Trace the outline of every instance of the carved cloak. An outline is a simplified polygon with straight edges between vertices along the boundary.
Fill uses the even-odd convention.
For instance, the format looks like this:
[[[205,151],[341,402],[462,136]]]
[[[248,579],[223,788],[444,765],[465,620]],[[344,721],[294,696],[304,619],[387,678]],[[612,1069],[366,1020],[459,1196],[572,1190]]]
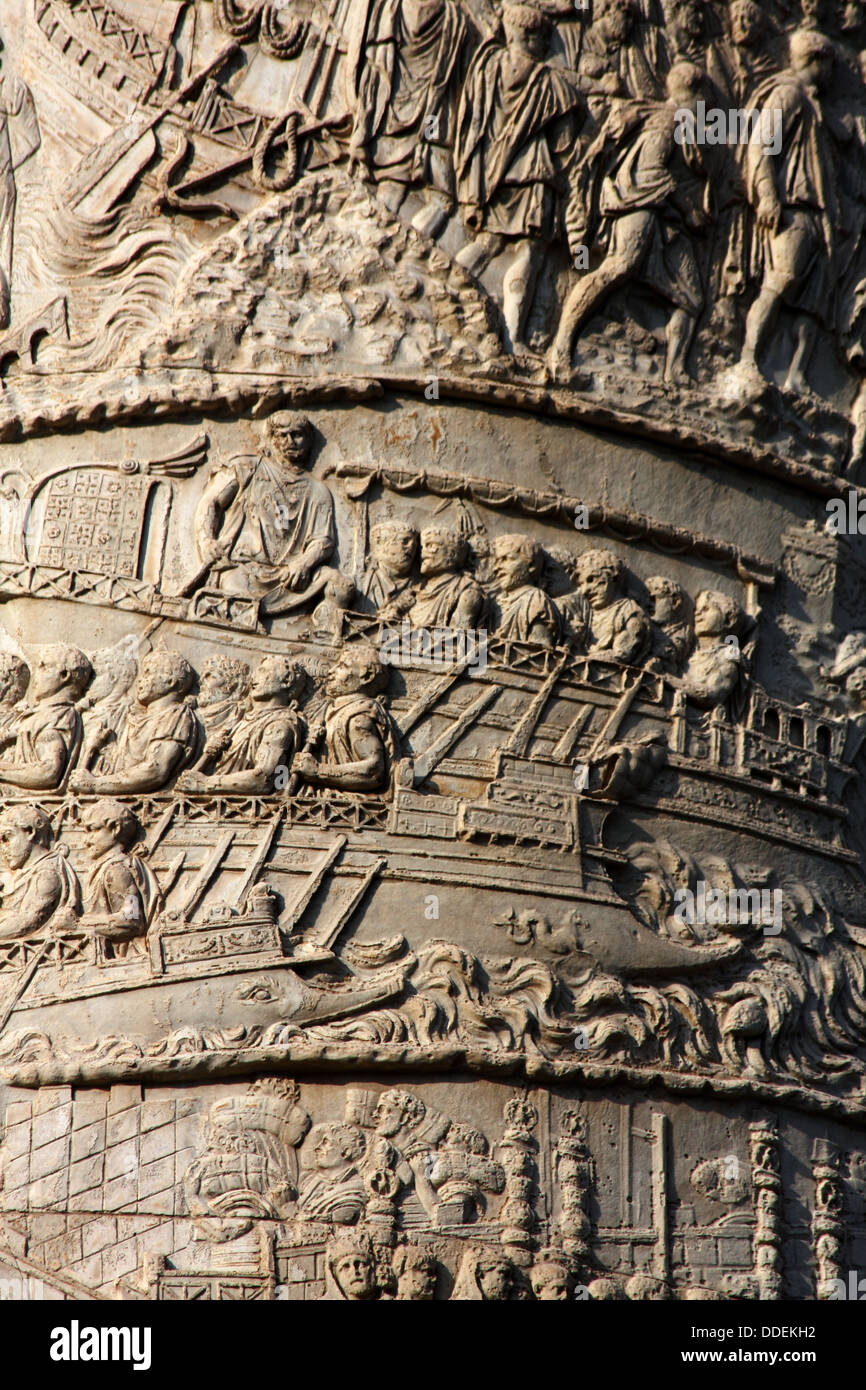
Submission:
[[[455,180],[450,162],[432,158],[434,149],[453,145],[454,111],[472,51],[478,43],[477,31],[459,5],[450,0],[434,0],[423,8],[418,31],[410,30],[401,0],[374,0],[359,19],[350,49],[348,83],[350,101],[356,115],[352,146],[364,151],[376,174],[400,181],[428,183],[453,197]]]
[[[551,65],[527,60],[521,69],[511,65],[512,53],[497,40],[489,40],[479,48],[470,66],[459,107],[455,153],[458,200],[466,209],[481,210],[477,229],[520,237],[537,236],[550,242],[558,233],[558,207],[559,177],[554,155],[570,151],[575,133],[552,128],[564,118],[581,112],[581,125],[586,102],[574,79]]]

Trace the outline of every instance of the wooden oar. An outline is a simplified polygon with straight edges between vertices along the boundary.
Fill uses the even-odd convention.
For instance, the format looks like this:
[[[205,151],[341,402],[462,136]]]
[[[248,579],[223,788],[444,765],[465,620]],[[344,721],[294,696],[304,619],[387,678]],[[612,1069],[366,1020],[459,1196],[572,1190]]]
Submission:
[[[0,1013],[0,1033],[2,1033],[16,1006],[20,1001],[48,950],[52,944],[50,940],[46,940],[23,972],[8,1002]]]

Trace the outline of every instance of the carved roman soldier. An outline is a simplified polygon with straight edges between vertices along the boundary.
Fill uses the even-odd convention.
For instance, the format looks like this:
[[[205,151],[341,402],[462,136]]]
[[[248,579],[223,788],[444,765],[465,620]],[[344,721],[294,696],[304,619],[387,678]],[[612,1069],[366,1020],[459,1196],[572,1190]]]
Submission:
[[[55,790],[61,785],[69,769],[73,765],[81,743],[82,721],[77,705],[93,676],[93,668],[88,658],[77,648],[59,644],[42,648],[31,664],[32,671],[27,703],[18,705],[0,729],[0,743],[10,750],[0,762],[0,780],[22,788],[37,790]]]
[[[37,806],[13,805],[0,815],[0,857],[7,872],[0,907],[0,940],[19,938],[41,933],[50,926],[55,930],[74,927],[81,904],[80,888],[76,875],[68,862],[66,846],[52,846],[52,825]]]
[[[84,910],[81,926],[106,942],[108,953],[120,958],[125,957],[130,949],[141,954],[147,932],[162,904],[162,895],[154,873],[146,862],[131,850],[142,832],[139,822],[129,807],[118,801],[105,799],[89,806],[84,811],[85,845],[91,867],[83,884]]]
[[[309,783],[355,791],[377,791],[387,786],[396,755],[396,736],[387,710],[377,695],[386,686],[388,674],[374,649],[363,644],[350,645],[344,649],[328,676],[326,686],[328,699],[323,722],[310,731],[308,747],[296,754],[293,767]]]
[[[94,791],[114,795],[125,792],[158,790],[168,784],[197,751],[201,728],[193,707],[187,696],[193,685],[194,673],[190,664],[177,652],[160,649],[148,654],[140,664],[135,701],[131,706],[120,729],[110,729],[103,725],[94,730],[89,744],[82,749],[82,768],[74,775],[73,784],[78,791]]]
[[[467,546],[463,537],[456,532],[430,526],[421,531],[420,569],[422,581],[416,590],[414,602],[408,613],[409,620],[413,627],[431,629],[447,627],[472,628],[478,623],[484,604],[484,595],[480,586],[465,570]]]
[[[249,699],[236,716],[233,726],[226,724],[217,731],[208,730],[205,750],[197,768],[182,775],[179,784],[186,791],[214,791],[254,794],[273,790],[279,768],[288,777],[295,753],[303,744],[307,727],[295,702],[305,680],[305,672],[285,657],[269,656],[262,661],[252,676]]]
[[[354,156],[367,165],[392,210],[398,209],[409,187],[423,188],[430,202],[416,218],[416,225],[432,237],[440,230],[456,196],[453,162],[455,111],[471,55],[479,40],[478,32],[461,5],[452,0],[370,0],[359,5],[349,57],[349,90],[355,116],[351,147]]]
[[[561,633],[561,620],[557,608],[538,582],[543,564],[542,548],[529,536],[509,535],[497,538],[493,547],[497,592],[491,608],[493,630],[501,636],[524,642],[536,642],[545,646],[555,646]]]

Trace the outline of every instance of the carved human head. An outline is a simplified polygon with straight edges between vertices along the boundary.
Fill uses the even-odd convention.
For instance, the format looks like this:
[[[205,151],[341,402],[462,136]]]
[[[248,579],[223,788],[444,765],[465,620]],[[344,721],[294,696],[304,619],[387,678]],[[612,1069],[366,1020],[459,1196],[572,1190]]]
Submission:
[[[852,702],[862,708],[866,708],[866,668],[861,667],[854,670],[848,677],[845,683],[845,690]]]
[[[315,1167],[324,1170],[330,1170],[357,1162],[363,1155],[366,1149],[367,1141],[363,1130],[356,1126],[343,1122],[333,1122],[314,1125],[310,1132],[307,1143],[307,1147],[313,1158]]]
[[[483,1299],[487,1301],[506,1301],[510,1296],[513,1285],[514,1273],[510,1262],[505,1256],[494,1253],[482,1253],[476,1262],[475,1271],[476,1282]]]
[[[441,573],[458,573],[464,568],[467,556],[466,542],[459,532],[440,527],[426,527],[420,532],[420,569],[422,575],[431,576]]]
[[[735,43],[744,47],[752,47],[762,38],[767,29],[767,21],[764,11],[752,0],[736,0],[730,9],[731,32]]]
[[[592,608],[604,608],[614,601],[623,587],[624,569],[622,562],[612,552],[601,549],[592,549],[581,555],[576,567],[576,574],[578,587]]]
[[[205,659],[200,672],[198,703],[203,707],[234,698],[241,700],[249,690],[250,670],[247,664],[238,660],[219,655]]]
[[[438,1262],[432,1253],[412,1243],[408,1243],[396,1249],[392,1261],[392,1268],[397,1281],[397,1299],[408,1301],[434,1301],[438,1276]]]
[[[363,1232],[346,1232],[331,1243],[326,1250],[326,1261],[336,1284],[346,1299],[352,1301],[365,1301],[376,1297],[377,1289],[374,1255],[369,1237]]]
[[[448,1128],[446,1143],[449,1149],[456,1149],[466,1153],[482,1156],[487,1154],[489,1146],[486,1137],[478,1130],[460,1121],[452,1121]]]
[[[599,0],[593,11],[593,25],[609,45],[625,42],[632,28],[635,17],[635,8],[633,0]]]
[[[140,703],[146,705],[169,695],[183,696],[190,691],[194,680],[194,671],[189,662],[177,652],[160,648],[148,653],[140,663],[137,687],[137,697]]]
[[[704,82],[704,75],[696,65],[687,61],[678,61],[671,67],[666,80],[667,96],[678,108],[691,109],[702,94]]]
[[[531,536],[520,534],[497,536],[492,545],[494,569],[497,583],[501,590],[509,592],[528,584],[538,584],[543,566],[543,553],[539,544]]]
[[[261,661],[253,674],[250,686],[250,693],[254,699],[265,699],[283,695],[294,697],[299,695],[307,675],[299,664],[282,655],[269,655]]]
[[[93,677],[93,668],[87,656],[78,648],[60,643],[40,648],[35,659],[31,664],[30,695],[37,699],[49,697],[62,692],[71,700],[77,700],[83,695]]]
[[[95,674],[88,690],[88,701],[91,706],[95,703],[111,696],[120,696],[130,690],[136,679],[138,666],[135,650],[136,643],[134,638],[130,638],[95,653],[93,660]]]
[[[269,416],[266,428],[266,433],[276,457],[282,462],[302,468],[308,463],[312,450],[314,435],[312,423],[306,415],[292,411],[281,411]]]
[[[684,34],[693,39],[698,39],[703,35],[704,27],[704,22],[701,5],[698,0],[674,0],[672,8],[677,25]]]
[[[426,1108],[423,1102],[408,1092],[395,1088],[384,1091],[379,1098],[375,1113],[375,1125],[377,1132],[387,1137],[391,1137],[404,1127],[412,1127],[420,1123],[426,1113]]]
[[[635,1274],[626,1281],[625,1288],[626,1298],[632,1301],[667,1301],[670,1297],[670,1291],[664,1281],[652,1275],[644,1274]]]
[[[688,596],[681,586],[674,581],[664,576],[654,576],[646,580],[646,588],[651,600],[650,615],[655,622],[661,625],[680,623],[688,619],[690,605]]]
[[[0,705],[13,705],[25,694],[30,678],[30,671],[25,661],[12,653],[0,652]]]
[[[117,800],[106,798],[86,806],[82,814],[82,822],[86,847],[91,854],[98,858],[116,846],[128,851],[140,836],[140,825],[136,817],[129,807]]]
[[[695,633],[699,636],[720,638],[739,633],[744,616],[743,610],[735,600],[720,592],[704,590],[698,594],[695,601],[694,622]]]
[[[385,689],[388,677],[387,668],[382,664],[378,652],[366,642],[348,643],[341,651],[335,664],[328,674],[326,686],[328,694],[333,698],[348,694],[359,693],[374,695]]]
[[[832,76],[834,60],[834,50],[832,44],[824,35],[813,29],[798,29],[791,35],[789,47],[791,66],[803,79],[806,83],[821,91],[826,87]]]
[[[371,531],[371,548],[374,559],[390,574],[401,578],[410,575],[418,550],[418,533],[416,528],[400,522],[392,521],[385,521],[374,526]]]
[[[522,3],[507,3],[503,9],[503,25],[507,43],[524,51],[536,59],[542,59],[547,52],[550,38],[550,19],[537,5]]]
[[[626,1301],[626,1296],[620,1284],[612,1278],[603,1276],[591,1281],[587,1286],[587,1291],[592,1301]]]
[[[568,1259],[562,1251],[554,1248],[548,1248],[540,1252],[530,1272],[530,1279],[535,1297],[540,1301],[567,1301],[571,1296],[573,1281]]]
[[[37,806],[25,805],[12,805],[0,814],[0,858],[9,869],[17,869],[26,864],[32,853],[47,849],[52,842],[52,826],[46,815]]]

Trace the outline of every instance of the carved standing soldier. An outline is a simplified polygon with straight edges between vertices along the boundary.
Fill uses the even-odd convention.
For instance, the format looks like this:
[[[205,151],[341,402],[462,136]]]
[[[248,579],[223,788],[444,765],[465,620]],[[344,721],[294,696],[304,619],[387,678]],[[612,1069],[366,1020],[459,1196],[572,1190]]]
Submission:
[[[503,13],[504,38],[490,39],[479,48],[469,69],[459,111],[455,156],[458,194],[466,226],[475,239],[455,258],[476,277],[507,245],[514,255],[503,282],[503,316],[512,348],[522,340],[545,247],[559,236],[564,169],[574,156],[577,137],[586,117],[586,102],[574,79],[564,70],[543,62],[549,46],[550,22],[541,9],[529,4],[506,4]]]
[[[9,326],[11,312],[11,294],[14,230],[17,198],[15,171],[40,148],[41,138],[33,97],[29,89],[22,81],[14,79],[0,71],[0,330]],[[0,39],[0,70],[2,70],[4,45]]]
[[[388,673],[375,650],[366,644],[356,643],[347,646],[328,675],[325,689],[329,698],[323,723],[310,731],[309,746],[294,755],[294,770],[310,783],[355,791],[376,791],[387,785],[396,750],[395,735],[388,712],[377,696],[386,686]]]
[[[428,236],[436,237],[453,209],[455,190],[453,148],[456,105],[468,64],[480,36],[460,4],[447,0],[364,0],[359,4],[354,39],[350,47],[348,85],[355,118],[350,150],[355,158],[366,164],[379,186],[380,194],[392,213],[398,210],[412,187],[424,192],[425,203],[413,224]]]
[[[615,290],[631,281],[647,287],[673,306],[667,327],[666,380],[688,381],[686,359],[704,302],[704,289],[689,233],[703,230],[709,221],[706,206],[707,187],[697,147],[678,140],[684,128],[682,113],[693,110],[702,90],[702,74],[693,64],[681,62],[672,67],[667,79],[668,101],[654,105],[618,103],[608,120],[607,133],[621,146],[612,170],[602,183],[599,209],[603,222],[610,227],[610,240],[605,260],[595,270],[579,279],[566,300],[550,358],[555,374],[568,376],[574,342],[582,329]]]
[[[797,312],[797,345],[786,376],[785,389],[802,395],[809,391],[806,375],[819,325],[831,326],[838,269],[835,263],[837,210],[835,157],[828,122],[819,99],[832,78],[833,46],[820,34],[810,30],[798,30],[790,39],[791,71],[768,81],[754,92],[754,108],[781,113],[782,131],[781,153],[773,155],[760,144],[750,144],[747,156],[747,193],[758,223],[753,245],[753,276],[761,281],[760,293],[748,313],[745,342],[740,367],[755,375],[783,304]]]
[[[108,953],[120,958],[126,957],[131,945],[134,952],[141,953],[147,932],[162,904],[162,896],[155,875],[139,855],[131,852],[142,831],[137,818],[127,806],[115,800],[103,799],[85,808],[83,815],[84,844],[91,867],[83,883],[84,911],[80,925],[107,943]]]
[[[336,541],[333,498],[327,486],[308,474],[314,433],[307,417],[290,412],[272,414],[267,425],[267,447],[259,456],[240,456],[213,472],[196,510],[195,529],[198,552],[203,565],[209,565],[216,584],[225,592],[260,597],[262,614],[279,613],[282,599],[307,587],[315,571],[332,555]]]
[[[49,927],[60,930],[74,927],[80,906],[80,889],[77,878],[67,861],[65,845],[52,848],[52,829],[49,820],[37,806],[20,804],[8,807],[0,816],[0,860],[6,870],[0,903],[0,939],[13,939],[34,935]]]
[[[187,697],[194,680],[193,668],[178,652],[159,649],[148,654],[140,664],[135,701],[119,731],[100,726],[93,730],[90,741],[82,750],[82,769],[74,775],[71,786],[78,792],[93,791],[109,795],[155,791],[164,788],[197,751],[201,726]],[[101,762],[96,771],[89,770],[98,754]]]
[[[225,724],[215,732],[207,725],[205,748],[197,768],[183,774],[177,785],[184,790],[257,795],[273,790],[278,769],[290,770],[296,752],[304,742],[307,729],[296,702],[305,680],[305,672],[288,658],[274,655],[264,658],[253,675],[247,704],[233,726]]]
[[[0,762],[0,780],[29,790],[55,790],[59,788],[69,767],[73,764],[81,742],[82,722],[76,704],[84,694],[93,675],[90,660],[77,648],[59,644],[41,648],[33,663],[27,703],[19,706],[0,728],[0,745],[12,750]]]
[[[472,628],[476,626],[484,605],[484,595],[480,586],[465,570],[467,555],[466,541],[458,532],[432,526],[421,531],[420,566],[422,582],[415,591],[415,599],[407,617],[414,627],[432,629],[445,627]]]

